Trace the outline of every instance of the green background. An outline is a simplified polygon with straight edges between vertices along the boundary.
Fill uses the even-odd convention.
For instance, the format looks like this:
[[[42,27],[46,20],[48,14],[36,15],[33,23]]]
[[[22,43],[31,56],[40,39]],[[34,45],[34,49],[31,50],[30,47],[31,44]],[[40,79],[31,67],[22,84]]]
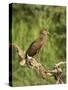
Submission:
[[[47,45],[42,48],[37,55],[34,56],[38,61],[39,62],[46,68],[50,70],[53,69],[54,65],[59,62],[62,61],[66,61],[66,7],[64,6],[54,6],[42,5],[38,5],[22,4],[12,4],[12,28],[10,28],[10,36],[12,36],[12,43],[16,43],[19,47],[26,51],[29,46],[33,40],[35,40],[39,35],[40,30],[43,28],[47,28],[51,35],[48,38],[48,40]],[[12,53],[12,82],[13,86],[17,86],[32,85],[40,85],[51,84],[55,84],[56,82],[54,78],[55,77],[51,77],[47,79],[43,79],[34,69],[30,68],[27,66],[23,66],[23,67],[19,65],[19,58],[17,53],[15,49],[16,48],[13,48]],[[65,83],[66,81],[66,65],[62,65],[63,73],[63,77]]]

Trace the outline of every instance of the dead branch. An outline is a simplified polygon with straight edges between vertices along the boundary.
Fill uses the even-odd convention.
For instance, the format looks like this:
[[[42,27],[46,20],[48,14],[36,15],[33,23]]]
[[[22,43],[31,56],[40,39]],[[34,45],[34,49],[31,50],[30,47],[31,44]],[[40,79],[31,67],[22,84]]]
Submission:
[[[18,55],[20,59],[20,65],[24,65],[26,61],[24,56],[25,52],[17,45],[14,43],[12,43],[12,47],[14,47],[17,51]],[[11,45],[11,44],[10,43],[10,45]]]
[[[38,61],[34,59],[36,58],[32,58],[29,60],[27,60],[29,65],[37,71],[42,77],[46,79],[46,78],[50,76],[54,76],[56,81],[56,83],[64,83],[62,79],[62,72],[61,65],[67,63],[62,61],[54,65],[54,69],[52,70],[48,70],[43,67],[41,63],[37,62]],[[19,56],[21,61],[20,60],[20,64],[21,66],[25,65],[26,62],[25,55],[24,51],[18,46],[16,44],[12,44],[12,46],[16,48],[18,55]]]
[[[64,64],[67,63],[62,61],[60,62],[56,64],[55,63],[55,67],[59,67]]]

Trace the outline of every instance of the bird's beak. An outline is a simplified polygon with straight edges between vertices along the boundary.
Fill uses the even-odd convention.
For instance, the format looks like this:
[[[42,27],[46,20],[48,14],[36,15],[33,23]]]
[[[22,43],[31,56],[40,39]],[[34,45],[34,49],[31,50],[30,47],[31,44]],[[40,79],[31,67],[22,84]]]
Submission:
[[[51,36],[50,32],[48,32],[48,35]]]

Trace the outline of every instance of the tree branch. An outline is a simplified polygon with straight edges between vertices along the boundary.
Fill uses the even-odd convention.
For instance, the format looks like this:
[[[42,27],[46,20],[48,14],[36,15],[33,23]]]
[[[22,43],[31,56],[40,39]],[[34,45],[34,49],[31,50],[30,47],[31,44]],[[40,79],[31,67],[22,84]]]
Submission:
[[[42,77],[43,78],[45,78],[46,80],[47,77],[54,76],[56,81],[56,83],[64,83],[62,79],[62,72],[61,65],[67,63],[62,61],[54,65],[54,69],[52,70],[47,70],[47,69],[43,67],[41,63],[37,62],[37,60],[34,60],[36,59],[32,57],[31,59],[27,60],[29,65],[37,71]],[[16,44],[12,44],[12,47],[16,48],[18,55],[19,56],[21,61],[20,62],[21,67],[22,66],[26,64],[25,54],[23,50],[18,46]]]

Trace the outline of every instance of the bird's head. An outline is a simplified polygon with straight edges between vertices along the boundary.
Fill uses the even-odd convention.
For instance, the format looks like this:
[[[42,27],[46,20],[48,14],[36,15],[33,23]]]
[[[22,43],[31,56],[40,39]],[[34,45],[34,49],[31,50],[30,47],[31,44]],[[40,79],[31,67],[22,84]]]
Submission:
[[[43,37],[48,35],[49,34],[48,29],[44,28],[46,29],[44,29],[40,31],[40,35],[43,36]]]

